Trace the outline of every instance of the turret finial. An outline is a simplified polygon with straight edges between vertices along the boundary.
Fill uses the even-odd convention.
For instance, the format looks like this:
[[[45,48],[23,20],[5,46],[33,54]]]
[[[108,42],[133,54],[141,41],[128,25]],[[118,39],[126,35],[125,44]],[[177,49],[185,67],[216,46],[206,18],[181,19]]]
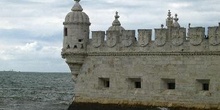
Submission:
[[[121,16],[119,16],[117,10],[116,12],[115,19],[112,24],[114,26],[121,26],[120,21],[117,19]]]
[[[72,11],[83,11],[83,9],[80,4],[79,5],[80,0],[73,0],[76,2],[74,6],[72,7]]]
[[[168,16],[166,20],[166,24],[167,28],[171,28],[173,24],[173,17],[171,17],[171,12],[172,11],[168,10]]]
[[[114,15],[115,19],[113,22],[111,27],[109,27],[108,31],[110,30],[113,31],[111,30],[115,31],[119,31],[122,32],[120,31],[125,30],[121,25],[121,24],[118,18],[120,17],[117,11],[115,13],[115,17]]]
[[[175,14],[175,16],[173,26],[175,28],[180,28],[180,24],[178,22],[179,18],[177,16],[179,15]]]
[[[179,15],[175,14],[175,19],[174,17],[175,22],[176,22],[180,19],[176,17]]]
[[[170,18],[171,17],[171,13],[169,9],[168,11],[168,17]]]
[[[115,19],[117,19],[121,16],[119,16],[117,10],[116,12]]]

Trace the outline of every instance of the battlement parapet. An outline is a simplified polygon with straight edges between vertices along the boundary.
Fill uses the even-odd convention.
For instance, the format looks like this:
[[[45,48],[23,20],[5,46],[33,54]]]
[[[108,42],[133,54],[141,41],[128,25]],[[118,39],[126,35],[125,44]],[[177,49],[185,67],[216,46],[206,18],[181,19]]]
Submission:
[[[138,51],[142,50],[143,52],[146,51],[159,51],[164,50],[165,52],[168,51],[220,51],[220,30],[219,26],[215,26],[213,27],[208,27],[208,31],[207,29],[208,34],[206,36],[205,33],[205,28],[203,27],[191,27],[188,29],[188,33],[186,33],[187,29],[182,27],[178,28],[174,28],[170,29],[166,28],[155,28],[154,30],[154,34],[152,29],[139,29],[137,30],[138,34],[135,34],[136,30],[124,30],[120,32],[118,31],[93,31],[92,34],[92,38],[89,43],[88,47],[91,51],[95,51],[100,49],[98,48],[103,48],[117,51],[124,50],[128,50],[132,49],[134,51]],[[153,36],[152,35],[155,35],[155,40],[152,40]]]

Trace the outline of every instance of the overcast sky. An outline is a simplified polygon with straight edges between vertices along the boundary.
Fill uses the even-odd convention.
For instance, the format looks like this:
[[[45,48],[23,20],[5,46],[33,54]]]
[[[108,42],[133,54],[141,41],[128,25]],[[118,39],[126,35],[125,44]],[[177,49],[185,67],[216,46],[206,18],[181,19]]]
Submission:
[[[1,0],[0,3],[0,71],[3,70],[27,71],[50,72],[69,72],[70,70],[61,57],[62,40],[63,38],[62,34],[63,26],[62,24],[66,15],[71,9],[74,3],[74,0]],[[173,16],[177,12],[179,19],[180,26],[187,27],[190,22],[192,27],[198,26],[202,26],[206,27],[211,26],[216,26],[220,20],[220,0],[81,0],[80,4],[81,4],[84,10],[89,16],[92,24],[90,28],[91,31],[100,30],[106,31],[114,19],[115,11],[118,11],[120,16],[120,22],[125,29],[132,29],[134,30],[147,28],[148,29],[158,28],[161,24],[165,24],[165,19],[166,19],[168,10],[171,10]]]

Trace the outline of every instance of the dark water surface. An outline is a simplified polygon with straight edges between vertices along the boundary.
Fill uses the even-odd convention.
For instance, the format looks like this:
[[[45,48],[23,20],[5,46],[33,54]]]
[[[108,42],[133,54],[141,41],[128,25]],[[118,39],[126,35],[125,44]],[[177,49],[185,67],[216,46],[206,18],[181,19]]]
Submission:
[[[25,72],[27,73],[21,72],[0,72],[0,110],[66,110],[71,102],[73,94],[73,84],[70,73],[31,73]]]

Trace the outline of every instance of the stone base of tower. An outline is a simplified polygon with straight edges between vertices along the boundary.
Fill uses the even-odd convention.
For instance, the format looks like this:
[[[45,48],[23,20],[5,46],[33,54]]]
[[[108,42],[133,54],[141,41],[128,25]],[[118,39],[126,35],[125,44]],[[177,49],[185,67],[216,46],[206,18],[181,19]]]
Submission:
[[[201,103],[201,104],[190,103],[164,102],[147,102],[131,101],[121,100],[103,99],[78,99],[76,98],[73,103],[69,106],[68,110],[220,110],[220,106],[219,104],[213,105]],[[162,108],[169,108],[167,109],[160,109]]]
[[[72,105],[69,106],[68,110],[147,110],[145,109],[150,110],[161,110],[156,107],[150,107],[135,105],[130,105],[114,104],[107,104],[91,103],[79,103],[73,102]]]
[[[74,102],[69,106],[68,110],[220,110],[216,108],[209,108],[211,109],[203,108],[193,108],[177,107],[170,107],[166,109],[167,108],[152,106],[137,105],[133,105],[119,104],[108,104],[92,103],[80,103]]]

